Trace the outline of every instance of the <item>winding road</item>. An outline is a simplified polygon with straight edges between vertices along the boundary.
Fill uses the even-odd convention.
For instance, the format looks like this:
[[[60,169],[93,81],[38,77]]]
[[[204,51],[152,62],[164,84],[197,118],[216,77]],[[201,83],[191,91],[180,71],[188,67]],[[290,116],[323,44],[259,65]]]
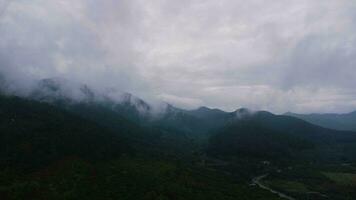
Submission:
[[[256,185],[262,189],[266,190],[274,194],[276,194],[280,197],[288,200],[296,200],[296,199],[280,192],[272,189],[262,183],[261,181],[268,176],[268,174],[264,174],[264,175],[259,176],[252,179],[252,183],[255,185]]]
[[[252,179],[252,184],[255,185],[256,185],[262,189],[266,190],[274,194],[276,194],[280,197],[289,200],[296,200],[296,199],[287,195],[283,193],[272,189],[260,182],[270,174],[263,174],[265,175],[258,176]],[[202,159],[204,164],[203,165],[208,167],[225,166],[229,164],[230,163],[219,159],[217,159],[211,158],[207,156],[206,156]],[[210,161],[208,164],[207,161]],[[230,174],[229,172],[228,174]]]

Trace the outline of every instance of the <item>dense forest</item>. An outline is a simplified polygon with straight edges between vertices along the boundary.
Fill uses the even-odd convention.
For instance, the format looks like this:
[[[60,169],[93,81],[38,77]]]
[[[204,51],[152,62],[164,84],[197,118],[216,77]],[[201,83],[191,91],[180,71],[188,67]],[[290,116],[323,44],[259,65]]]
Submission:
[[[228,112],[204,107],[194,110],[185,110],[168,105],[160,115],[152,115],[150,104],[129,94],[125,94],[124,101],[118,102],[107,99],[99,101],[95,99],[95,95],[89,88],[83,87],[84,101],[75,101],[65,96],[43,93],[39,90],[32,93],[29,98],[7,95],[0,95],[0,199],[167,199],[282,199],[278,195],[257,186],[262,184],[299,199],[317,199],[326,196],[336,199],[349,199],[355,197],[353,192],[354,184],[356,145],[356,133],[349,131],[339,131],[321,127],[290,116],[277,115],[264,111],[252,112],[247,109],[239,109],[234,112]],[[45,87],[55,93],[60,92],[60,88],[47,80]],[[261,182],[254,182],[255,178],[264,174],[269,176]],[[338,179],[340,175],[348,185]]]

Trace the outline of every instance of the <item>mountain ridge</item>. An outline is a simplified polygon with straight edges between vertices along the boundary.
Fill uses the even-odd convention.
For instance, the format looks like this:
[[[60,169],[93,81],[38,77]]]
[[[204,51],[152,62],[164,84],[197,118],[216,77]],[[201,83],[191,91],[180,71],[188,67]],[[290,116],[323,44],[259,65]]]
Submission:
[[[341,114],[333,113],[320,114],[316,113],[310,114],[299,114],[288,112],[284,114],[287,116],[292,116],[309,122],[320,126],[332,129],[341,130],[343,130],[356,131],[356,111],[353,111],[353,112]]]

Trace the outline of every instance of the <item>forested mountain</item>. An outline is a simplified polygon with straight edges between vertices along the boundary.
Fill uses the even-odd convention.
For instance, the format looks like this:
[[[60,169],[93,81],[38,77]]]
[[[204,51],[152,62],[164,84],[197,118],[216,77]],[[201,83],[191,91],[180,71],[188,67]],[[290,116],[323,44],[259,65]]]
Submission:
[[[0,165],[3,167],[14,167],[28,170],[44,166],[56,160],[71,156],[76,156],[84,159],[93,160],[99,160],[112,158],[124,153],[132,153],[132,149],[127,140],[112,132],[90,121],[78,117],[63,110],[44,103],[40,103],[35,101],[22,99],[17,97],[10,97],[0,96],[0,150]]]
[[[65,80],[57,79],[45,79],[39,82],[28,98],[36,101],[48,103],[71,114],[99,125],[133,143],[138,141],[154,148],[163,148],[168,151],[180,149],[181,153],[199,149],[200,145],[209,145],[208,152],[220,149],[228,149],[233,154],[240,154],[239,149],[248,154],[249,149],[255,154],[268,152],[272,154],[277,153],[281,155],[297,155],[294,153],[305,149],[313,160],[317,158],[330,159],[354,159],[355,132],[337,131],[321,127],[290,116],[277,115],[264,111],[251,111],[245,108],[238,109],[234,112],[226,112],[216,109],[201,107],[195,110],[185,110],[167,104],[158,112],[143,100],[128,93],[105,93],[96,91],[83,84],[79,84],[69,88]],[[228,148],[232,145],[236,148]],[[219,154],[217,150],[214,154]],[[223,140],[227,141],[226,145]]]
[[[29,98],[37,101],[44,102],[64,107],[68,107],[81,104],[96,105],[106,108],[121,114],[131,121],[139,123],[148,118],[150,114],[151,108],[147,103],[131,94],[123,92],[119,92],[111,89],[108,89],[105,93],[97,91],[84,84],[76,83],[70,83],[66,80],[55,78],[53,79],[44,79],[38,82],[35,87],[30,93]]]
[[[50,104],[16,97],[0,96],[0,198],[5,200],[18,199],[116,199],[206,199],[263,199],[278,200],[277,196],[264,191],[246,186],[243,180],[237,180],[227,176],[190,163],[191,159],[179,156],[183,149],[190,152],[195,149],[184,138],[174,133],[140,126],[115,112],[111,112],[104,106],[86,103],[76,104],[65,107],[61,104]],[[179,145],[180,149],[172,148]]]
[[[319,169],[332,163],[338,166],[356,162],[356,133],[351,131],[339,131],[322,127],[291,116],[277,115],[264,111],[253,111],[243,108],[230,112],[203,107],[193,110],[181,109],[166,103],[159,112],[145,101],[131,94],[114,92],[102,93],[81,84],[71,88],[62,80],[46,79],[39,82],[36,88],[24,97],[0,95],[0,199],[79,199],[120,199],[123,195],[125,199],[280,199],[275,195],[247,184],[255,176],[264,173],[275,173],[285,166],[294,166],[299,167],[292,173],[300,173],[300,165],[310,170],[311,166]],[[325,176],[318,173],[312,175],[313,180],[329,181],[329,185],[321,188],[327,190],[336,185]],[[341,190],[335,187],[332,193],[336,199],[343,199]],[[304,192],[305,198],[309,198],[310,194]],[[348,172],[352,172],[352,168],[347,168]],[[291,178],[288,173],[284,178]],[[279,173],[273,177],[283,176]]]
[[[324,160],[331,160],[338,159],[339,161],[344,160],[354,161],[356,159],[355,155],[356,145],[356,132],[339,131],[323,128],[293,117],[278,115],[263,111],[244,116],[244,117],[234,121],[230,121],[225,127],[217,131],[215,135],[210,139],[209,153],[217,155],[229,155],[253,157],[259,157],[263,159],[289,159],[294,156],[294,158],[300,157],[301,159]]]
[[[298,114],[289,112],[284,115],[291,116],[304,120],[317,125],[328,128],[338,130],[343,130],[356,131],[356,111],[354,112],[343,114],[331,114],[333,113],[327,114]]]

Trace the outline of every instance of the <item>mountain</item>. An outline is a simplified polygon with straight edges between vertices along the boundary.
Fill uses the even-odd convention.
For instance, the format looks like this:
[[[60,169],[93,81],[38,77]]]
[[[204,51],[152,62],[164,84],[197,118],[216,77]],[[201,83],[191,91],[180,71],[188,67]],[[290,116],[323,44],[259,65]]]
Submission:
[[[115,104],[122,104],[126,106],[135,106],[140,111],[147,112],[151,109],[149,105],[141,99],[130,94],[125,92],[120,92],[114,89],[107,89],[103,91],[96,90],[92,88],[85,84],[75,82],[60,78],[51,78],[47,79],[43,79],[37,82],[35,86],[32,90],[27,98],[33,99],[38,101],[52,103],[57,103],[63,101],[69,103],[81,103],[85,102],[94,103],[92,102],[107,104],[111,106]]]
[[[351,113],[343,114],[298,114],[289,112],[284,115],[295,117],[309,122],[323,127],[338,130],[343,130],[356,131],[356,111]]]
[[[11,89],[9,82],[7,81],[5,76],[1,73],[0,74],[0,94],[7,94],[11,93],[10,90],[11,90],[10,87]]]
[[[171,146],[180,146],[190,152],[194,149],[176,135],[159,134],[159,138],[149,138],[151,130],[146,127],[141,127],[119,115],[115,112],[96,104],[82,103],[74,104],[75,108],[66,109],[59,105],[42,102],[16,97],[0,96],[0,199],[123,199],[198,199],[237,199],[243,195],[244,199],[278,199],[276,196],[265,191],[248,187],[242,180],[238,182],[233,178],[191,163],[191,159],[179,158],[179,151],[173,151],[174,154],[165,155]],[[156,152],[152,154],[154,147]]]
[[[117,134],[110,131],[90,121],[81,118],[59,108],[47,104],[15,97],[10,97],[0,96],[0,166],[21,168],[26,170],[36,168],[66,157],[74,156],[90,160],[100,160],[118,156],[123,153],[127,153],[131,152],[128,142]]]
[[[277,160],[287,158],[291,158],[295,152],[313,147],[313,144],[304,139],[271,129],[250,121],[240,121],[229,125],[218,131],[218,133],[212,136],[207,150],[209,155],[216,156],[236,156],[240,158],[251,159],[251,158]]]
[[[0,96],[0,166],[14,166],[28,169],[39,167],[60,159],[70,156],[77,156],[81,158],[91,160],[111,158],[116,158],[122,154],[136,154],[168,156],[183,156],[194,148],[190,139],[184,134],[178,134],[173,132],[169,132],[155,127],[147,126],[143,126],[128,119],[120,113],[101,104],[91,103],[83,103],[69,104],[65,106],[16,97]]]
[[[339,155],[344,155],[345,159],[353,159],[355,132],[337,131],[320,127],[291,116],[277,115],[264,111],[255,112],[244,108],[239,109],[233,112],[226,112],[216,109],[201,107],[195,110],[185,110],[167,104],[158,112],[154,112],[153,107],[143,100],[128,93],[122,93],[111,90],[105,93],[96,91],[83,84],[74,84],[58,79],[46,79],[39,82],[37,88],[31,93],[30,98],[41,102],[45,102],[65,110],[65,111],[83,119],[91,121],[96,124],[109,130],[134,143],[152,147],[155,149],[160,148],[177,153],[187,151],[194,146],[199,146],[210,141],[208,152],[213,152],[220,149],[219,145],[224,146],[231,146],[247,151],[259,145],[258,152],[268,152],[272,155],[292,155],[301,150],[309,151],[312,147],[319,151],[312,151],[313,157],[321,157],[325,159],[341,159]],[[221,138],[226,138],[226,145]],[[240,140],[245,142],[233,144]],[[235,148],[229,148],[232,152]],[[257,155],[257,151],[252,154]],[[213,142],[218,140],[221,142]]]
[[[68,80],[57,78],[53,78],[49,79],[44,79],[39,81],[28,97],[30,99],[69,108],[73,106],[81,104],[94,105],[99,105],[104,108],[112,110],[123,115],[130,120],[136,122],[146,121],[151,113],[151,106],[141,99],[136,97],[131,94],[125,92],[121,92],[111,89],[104,91],[97,91],[84,84],[77,83],[68,81]]]
[[[7,84],[3,75],[0,73],[0,92],[3,93],[4,93],[5,89],[6,91],[7,85]]]
[[[190,137],[203,141],[210,137],[213,132],[218,129],[222,127],[229,122],[237,119],[237,113],[239,110],[235,112],[225,112],[218,109],[212,109],[205,107],[201,107],[197,109],[193,110],[186,110],[178,108],[168,104],[165,111],[159,117],[152,121],[153,124],[161,128],[175,132],[184,133]]]
[[[222,111],[218,109],[212,109],[205,107],[200,107],[199,109],[187,111],[188,114],[197,117],[201,121],[200,123],[202,127],[202,130],[206,132],[211,132],[221,127],[227,123],[229,121],[235,118],[235,117],[232,113]]]
[[[304,186],[318,194],[326,194],[332,199],[344,199],[345,191],[354,197],[354,188],[341,186],[327,177],[353,177],[353,164],[356,160],[356,133],[351,131],[339,131],[322,127],[291,116],[277,115],[264,111],[254,111],[244,108],[229,112],[203,107],[192,110],[181,109],[168,104],[162,104],[159,110],[143,100],[131,94],[112,90],[96,90],[84,84],[71,83],[62,79],[45,79],[38,82],[35,89],[27,96],[20,97],[0,95],[0,199],[180,199],[280,199],[276,195],[254,186],[248,186],[252,178],[262,174],[271,174],[262,181],[267,184],[276,182],[293,188],[302,186],[303,193],[293,193],[271,186],[267,186],[292,196],[308,199],[311,194],[304,192]],[[341,173],[333,176],[330,171]]]
[[[38,82],[38,86],[34,89],[29,98],[38,101],[47,103],[65,110],[70,113],[99,125],[113,132],[118,134],[134,144],[136,150],[150,152],[154,153],[164,149],[166,154],[185,154],[185,150],[182,146],[191,147],[192,145],[187,131],[181,132],[169,129],[163,129],[162,123],[158,123],[159,118],[150,105],[143,100],[129,93],[117,92],[116,90],[98,91],[88,87],[87,85],[81,84],[69,83],[60,79],[45,79]],[[164,119],[169,119],[168,115],[165,115]]]
[[[189,114],[196,117],[203,119],[217,119],[226,117],[226,112],[223,111],[218,109],[211,109],[207,107],[201,107],[195,110],[192,110],[188,111]]]
[[[346,141],[353,138],[355,132],[347,131],[339,131],[325,128],[306,122],[303,120],[294,117],[279,115],[275,115],[271,113],[264,111],[260,111],[253,115],[250,119],[255,121],[266,127],[292,135],[305,138],[312,141],[320,143],[328,143],[336,141]]]
[[[84,84],[72,83],[66,80],[55,78],[50,79],[44,79],[38,82],[36,87],[31,93],[28,98],[38,101],[52,104],[65,109],[70,112],[79,116],[96,122],[103,126],[113,130],[117,129],[130,130],[132,135],[138,130],[121,126],[120,121],[126,121],[125,125],[133,123],[144,127],[145,132],[152,132],[146,130],[154,130],[158,132],[170,133],[172,135],[179,135],[179,137],[186,137],[193,138],[200,137],[211,130],[222,125],[229,115],[225,112],[216,109],[202,108],[191,111],[177,108],[169,104],[163,104],[158,112],[153,107],[143,100],[131,94],[113,90],[101,91],[97,91]]]
[[[338,131],[320,127],[290,116],[277,115],[264,111],[250,113],[245,110],[238,110],[237,113],[242,117],[230,122],[212,136],[207,150],[209,154],[217,156],[225,156],[230,155],[264,159],[287,160],[292,158],[296,158],[328,161],[335,160],[356,160],[356,132],[346,131]]]
[[[200,120],[196,117],[188,114],[185,110],[177,108],[169,104],[167,104],[165,108],[158,116],[154,118],[151,125],[167,131],[174,132],[182,134],[194,134],[194,132],[198,132],[200,129]]]

